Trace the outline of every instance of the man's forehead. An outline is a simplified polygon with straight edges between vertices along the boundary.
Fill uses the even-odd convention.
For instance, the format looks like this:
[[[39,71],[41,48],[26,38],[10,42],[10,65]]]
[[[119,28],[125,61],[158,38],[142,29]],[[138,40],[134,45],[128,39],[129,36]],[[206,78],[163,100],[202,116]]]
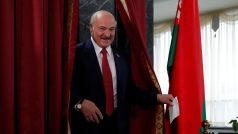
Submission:
[[[99,21],[95,21],[95,25],[99,27],[116,27],[116,22],[113,20],[97,20]]]

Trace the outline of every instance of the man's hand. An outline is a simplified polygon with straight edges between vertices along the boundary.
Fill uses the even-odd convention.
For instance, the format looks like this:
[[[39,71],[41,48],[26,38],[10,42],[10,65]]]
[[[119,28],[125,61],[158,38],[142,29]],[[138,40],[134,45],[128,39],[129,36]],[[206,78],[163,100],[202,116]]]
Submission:
[[[167,104],[171,106],[173,105],[172,102],[174,98],[171,94],[157,94],[157,100],[158,102],[163,104]]]
[[[89,122],[99,123],[101,119],[102,121],[103,117],[103,116],[101,112],[96,105],[91,101],[86,99],[82,102],[82,106],[81,111],[83,114],[86,120]]]

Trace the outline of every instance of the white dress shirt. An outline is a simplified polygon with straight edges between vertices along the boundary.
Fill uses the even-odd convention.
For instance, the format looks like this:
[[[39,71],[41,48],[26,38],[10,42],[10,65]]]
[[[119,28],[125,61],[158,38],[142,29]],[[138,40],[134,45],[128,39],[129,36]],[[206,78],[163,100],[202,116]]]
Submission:
[[[107,57],[111,72],[112,76],[113,86],[114,102],[114,108],[118,107],[117,106],[117,83],[116,70],[114,58],[113,52],[111,46],[109,46],[106,48],[107,52]],[[101,52],[102,48],[97,45],[95,41],[94,41],[92,37],[91,36],[91,40],[93,44],[94,48],[98,61],[98,62],[100,66],[101,71],[102,73],[102,56]]]

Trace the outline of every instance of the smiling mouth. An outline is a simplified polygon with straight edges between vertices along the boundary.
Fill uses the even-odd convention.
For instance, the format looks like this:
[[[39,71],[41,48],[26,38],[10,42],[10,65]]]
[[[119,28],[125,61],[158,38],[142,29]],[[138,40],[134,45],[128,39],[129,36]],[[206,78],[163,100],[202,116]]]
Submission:
[[[111,38],[102,38],[102,40],[111,40]]]

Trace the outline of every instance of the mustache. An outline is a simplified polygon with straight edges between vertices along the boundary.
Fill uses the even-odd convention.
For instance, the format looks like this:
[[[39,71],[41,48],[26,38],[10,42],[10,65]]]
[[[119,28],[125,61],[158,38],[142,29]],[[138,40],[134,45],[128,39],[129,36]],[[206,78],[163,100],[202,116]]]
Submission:
[[[107,37],[108,36],[104,36],[100,38],[106,40],[111,40],[113,38],[111,36]]]

